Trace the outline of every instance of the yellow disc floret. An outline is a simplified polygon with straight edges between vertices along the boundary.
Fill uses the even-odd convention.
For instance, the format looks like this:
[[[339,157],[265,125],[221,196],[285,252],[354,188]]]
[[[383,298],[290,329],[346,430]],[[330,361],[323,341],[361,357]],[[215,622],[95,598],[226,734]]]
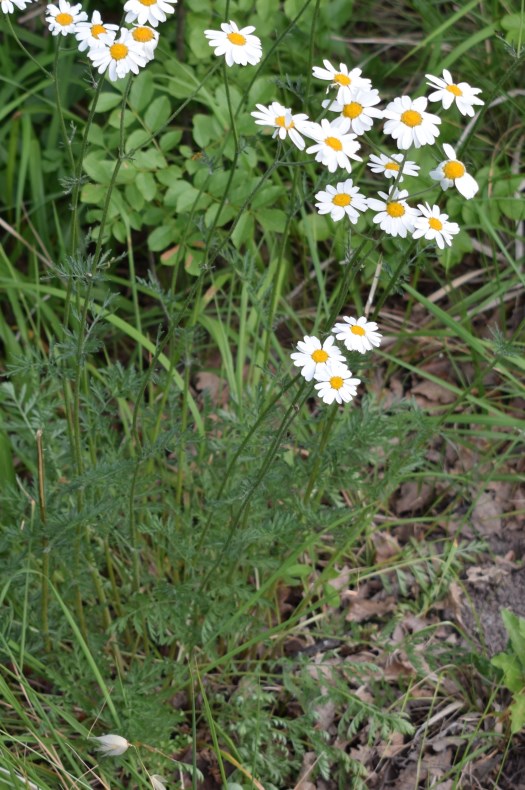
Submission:
[[[295,128],[294,127],[294,123],[292,119],[287,125],[285,116],[279,116],[275,118],[275,122],[276,126],[281,127],[287,130]]]
[[[228,34],[227,33],[227,37],[230,42],[235,45],[242,46],[246,44],[246,38],[241,34],[237,32],[232,32]]]
[[[93,37],[98,39],[99,36],[107,32],[106,28],[103,25],[99,24],[94,24],[91,28],[91,34]]]
[[[343,86],[347,86],[351,84],[351,78],[347,75],[340,73],[338,73],[334,75],[334,83],[336,83]]]
[[[464,165],[460,162],[456,160],[448,160],[443,167],[443,172],[446,178],[453,180],[462,177],[465,173],[465,169]]]
[[[110,48],[110,54],[113,60],[121,60],[125,58],[128,54],[129,49],[125,44],[119,43],[115,43]]]
[[[133,38],[138,42],[143,43],[147,43],[151,41],[154,37],[154,31],[147,27],[135,27],[132,32]]]
[[[330,136],[325,139],[325,144],[332,148],[333,150],[337,151],[341,151],[343,148],[341,141],[337,138]]]
[[[363,107],[360,103],[352,101],[348,104],[344,105],[343,112],[342,111],[343,116],[353,120],[354,119],[360,116],[363,111]]]
[[[387,170],[397,172],[400,170],[400,166],[398,163],[392,162],[388,162],[385,166],[385,170]]]
[[[330,384],[332,388],[338,390],[342,388],[344,384],[344,381],[342,377],[338,376],[334,376],[330,378]]]
[[[458,86],[454,84],[451,84],[446,86],[446,90],[447,90],[457,97],[463,95],[462,91]]]
[[[434,230],[439,231],[443,230],[443,225],[441,221],[438,219],[434,217],[430,217],[428,220],[429,227]]]
[[[311,357],[315,363],[325,363],[329,357],[328,353],[322,349],[317,349],[311,355]]]
[[[414,110],[407,110],[402,113],[400,118],[401,122],[408,126],[412,128],[421,125],[423,121],[422,115],[418,112]]]
[[[394,218],[398,218],[402,217],[405,213],[405,209],[403,205],[399,202],[392,201],[386,204],[386,211],[390,217]]]
[[[332,203],[335,205],[341,207],[345,207],[351,204],[352,200],[349,194],[343,193],[339,193],[333,196]]]
[[[73,23],[74,19],[72,15],[64,12],[65,13],[60,13],[56,15],[55,19],[58,24],[64,27],[71,25]]]
[[[360,336],[364,336],[366,333],[364,328],[359,325],[355,324],[350,327],[350,330],[352,334]]]

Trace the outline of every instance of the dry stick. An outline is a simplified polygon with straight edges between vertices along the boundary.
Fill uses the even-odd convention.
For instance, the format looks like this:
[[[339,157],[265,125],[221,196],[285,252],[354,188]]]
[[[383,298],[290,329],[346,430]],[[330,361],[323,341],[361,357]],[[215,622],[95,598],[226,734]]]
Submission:
[[[364,315],[368,320],[369,313],[373,303],[373,301],[381,273],[383,260],[380,254],[376,268],[371,286],[368,298],[364,311]]]
[[[49,551],[47,535],[44,534],[42,541],[42,600],[41,604],[42,618],[42,629],[45,649],[48,653],[51,648],[49,633],[48,611],[49,603]],[[42,429],[38,429],[36,433],[38,486],[39,508],[40,519],[42,527],[45,534],[46,524],[45,484],[42,437],[43,433]]]

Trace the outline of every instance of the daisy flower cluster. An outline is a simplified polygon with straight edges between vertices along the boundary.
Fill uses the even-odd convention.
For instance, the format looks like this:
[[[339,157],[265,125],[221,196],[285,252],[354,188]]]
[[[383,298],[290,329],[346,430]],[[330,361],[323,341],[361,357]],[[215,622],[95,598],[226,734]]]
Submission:
[[[354,378],[339,347],[335,345],[335,340],[342,341],[346,349],[364,354],[380,345],[382,336],[379,332],[377,323],[370,321],[364,316],[357,318],[344,316],[342,322],[336,323],[332,329],[332,333],[323,343],[316,336],[305,336],[303,340],[297,343],[297,351],[291,354],[294,365],[301,368],[301,375],[308,381],[316,380],[315,389],[323,402],[329,404],[335,402],[339,404],[350,402],[357,395],[357,388],[361,382],[359,378]]]
[[[52,36],[72,36],[77,40],[79,52],[85,52],[100,75],[106,73],[111,81],[123,78],[130,72],[136,74],[153,59],[159,39],[159,33],[156,28],[172,14],[177,0],[127,0],[124,6],[126,28],[102,20],[101,12],[94,10],[89,18],[80,3],[71,3],[67,0],[59,0],[47,6],[45,19]],[[12,13],[16,8],[22,10],[34,0],[0,0],[2,13]]]
[[[383,132],[392,139],[400,153],[387,153],[381,150],[369,156],[367,164],[371,171],[393,181],[387,190],[378,192],[378,197],[365,197],[351,178],[331,184],[315,195],[317,211],[321,214],[328,214],[336,222],[346,218],[354,225],[367,209],[375,212],[371,220],[387,234],[393,236],[419,238],[435,242],[440,249],[450,246],[460,227],[434,203],[425,202],[411,207],[409,190],[397,188],[405,178],[418,176],[421,167],[407,156],[408,150],[434,145],[440,133],[441,118],[428,110],[428,104],[438,102],[447,111],[454,103],[462,115],[474,116],[474,106],[484,104],[478,95],[481,91],[465,82],[455,83],[450,72],[445,69],[442,78],[427,74],[428,84],[433,90],[428,97],[413,98],[407,95],[396,97],[382,108],[379,92],[359,68],[350,68],[343,62],[337,67],[325,59],[322,65],[313,67],[313,77],[328,83],[327,92],[333,95],[321,102],[322,112],[337,114],[333,119],[322,117],[319,122],[311,121],[305,113],[296,113],[276,100],[267,106],[258,103],[251,114],[258,125],[273,129],[273,135],[283,141],[287,138],[300,150],[310,154],[332,174],[344,169],[347,176],[352,172],[353,162],[362,162],[360,137],[371,131],[375,121],[384,121]],[[220,30],[203,31],[216,56],[224,56],[227,66],[256,64],[262,59],[262,46],[253,26],[240,28],[234,20],[222,24]],[[478,185],[450,144],[443,144],[444,156],[428,174],[431,180],[439,183],[443,191],[453,186],[468,200],[478,191]],[[308,148],[304,138],[312,141]]]

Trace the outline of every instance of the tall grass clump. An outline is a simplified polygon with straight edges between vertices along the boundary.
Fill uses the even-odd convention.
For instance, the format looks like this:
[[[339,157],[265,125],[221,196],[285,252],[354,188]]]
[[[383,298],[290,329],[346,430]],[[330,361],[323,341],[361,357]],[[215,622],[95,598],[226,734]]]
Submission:
[[[484,544],[469,531],[471,516],[488,483],[507,481],[521,452],[523,396],[523,213],[519,109],[523,14],[472,1],[451,9],[406,1],[394,20],[381,6],[301,0],[211,3],[206,0],[133,0],[99,9],[61,0],[44,8],[29,0],[3,0],[0,260],[1,324],[4,370],[0,390],[2,689],[0,787],[173,787],[288,788],[323,780],[326,787],[365,787],[402,749],[424,749],[422,736],[456,694],[470,715],[443,777],[462,785],[471,762],[495,749],[506,755],[517,727],[491,719],[500,676],[462,630],[462,619],[443,625],[436,613]]]

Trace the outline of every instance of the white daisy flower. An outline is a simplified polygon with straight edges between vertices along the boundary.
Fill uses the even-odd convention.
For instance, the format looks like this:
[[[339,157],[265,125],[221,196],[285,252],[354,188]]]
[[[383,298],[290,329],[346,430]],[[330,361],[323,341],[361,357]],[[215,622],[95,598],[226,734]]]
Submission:
[[[78,49],[82,51],[102,46],[101,36],[109,36],[114,38],[118,30],[118,26],[114,24],[107,24],[103,23],[100,13],[101,12],[94,10],[90,21],[84,21],[77,23],[75,31],[75,36],[79,44]]]
[[[450,186],[455,186],[462,195],[467,199],[471,199],[477,192],[479,187],[475,179],[467,173],[465,165],[457,159],[454,148],[448,144],[443,145],[445,153],[449,158],[441,162],[436,169],[430,172],[430,177],[440,182],[442,189],[447,190]]]
[[[383,200],[378,200],[374,198],[368,198],[368,206],[373,210],[379,212],[373,218],[373,222],[380,225],[380,228],[390,235],[404,238],[414,230],[414,225],[415,219],[420,213],[418,209],[408,206],[405,199],[408,195],[408,190],[403,190],[399,191],[397,188],[391,187],[388,194],[381,192],[378,193]]]
[[[307,381],[311,381],[317,371],[323,368],[328,361],[345,363],[345,359],[341,352],[334,344],[334,338],[330,335],[322,344],[319,339],[314,336],[305,336],[303,340],[297,343],[298,352],[291,353],[291,357],[295,366],[302,368],[301,374]]]
[[[417,204],[422,216],[415,219],[415,229],[413,233],[413,238],[416,239],[423,237],[428,240],[435,240],[439,248],[442,249],[452,244],[452,237],[458,233],[460,228],[458,224],[453,222],[448,222],[448,214],[442,213],[437,205],[433,205],[432,210],[427,202],[424,204]]]
[[[144,54],[148,60],[152,60],[159,40],[159,32],[148,26],[135,26],[131,28],[131,35],[135,42],[141,45]]]
[[[387,178],[397,178],[400,171],[401,170],[397,183],[401,183],[404,179],[404,176],[417,176],[420,168],[414,161],[407,160],[403,163],[404,154],[394,154],[390,156],[382,154],[378,156],[371,154],[367,166],[371,168],[372,172],[382,174]]]
[[[224,55],[227,65],[231,67],[235,64],[242,65],[256,65],[262,58],[262,48],[260,39],[252,34],[256,27],[250,26],[239,29],[236,23],[230,19],[230,23],[221,23],[221,31],[211,30],[205,30],[204,34],[209,40],[209,45],[214,48],[214,55],[219,56]]]
[[[356,319],[352,317],[343,316],[344,323],[336,323],[333,328],[332,332],[338,340],[342,340],[349,351],[357,351],[362,354],[373,349],[380,346],[382,336],[378,331],[378,326],[376,322],[369,322],[365,316]]]
[[[125,738],[115,734],[110,734],[106,735],[93,737],[93,740],[97,740],[99,743],[98,749],[102,752],[103,756],[118,756],[124,753],[129,748],[130,744]]]
[[[316,153],[315,159],[328,167],[329,172],[335,172],[338,167],[344,168],[351,173],[350,158],[359,161],[363,159],[355,154],[361,146],[356,140],[356,134],[348,133],[349,123],[348,119],[339,117],[331,123],[326,119],[322,119],[320,124],[310,123],[303,132],[318,142],[306,149],[306,153]]]
[[[338,71],[326,58],[323,62],[325,69],[317,66],[313,67],[313,76],[332,83],[327,89],[327,93],[331,87],[336,87],[337,91],[336,100],[342,104],[348,103],[352,101],[352,91],[358,88],[362,88],[366,90],[371,90],[372,84],[368,78],[361,77],[362,72],[360,68],[355,68],[349,71],[347,65],[340,63]]]
[[[315,373],[315,378],[319,383],[314,385],[318,395],[325,403],[330,404],[335,400],[338,404],[350,402],[357,393],[357,387],[362,381],[357,378],[352,378],[351,372],[346,365],[336,362],[329,361],[322,369]]]
[[[26,6],[33,2],[33,0],[1,0],[0,5],[2,12],[6,14],[11,14],[15,10],[15,6],[18,10],[25,10]]]
[[[387,120],[384,127],[385,134],[389,134],[396,140],[399,149],[406,150],[413,145],[417,148],[427,144],[433,144],[439,133],[437,126],[441,123],[441,119],[436,115],[426,112],[427,97],[420,97],[414,100],[408,96],[396,97],[382,113]]]
[[[373,125],[373,118],[383,118],[383,112],[375,107],[381,100],[377,90],[370,90],[359,88],[352,92],[352,100],[345,104],[328,100],[323,101],[322,106],[330,111],[339,112],[342,116],[350,121],[350,130],[357,135],[361,135],[370,130]]]
[[[277,102],[274,102],[268,107],[261,104],[257,104],[258,111],[250,112],[255,119],[255,123],[263,126],[276,127],[273,135],[274,139],[277,135],[283,141],[288,135],[299,150],[303,150],[305,146],[304,140],[300,133],[303,126],[308,120],[307,114],[292,114],[290,109],[285,107]]]
[[[81,4],[72,5],[66,0],[59,0],[58,6],[54,4],[48,5],[46,10],[49,15],[44,18],[48,25],[50,32],[55,36],[60,34],[65,35],[76,32],[76,24],[87,20],[87,14],[82,9]]]
[[[315,197],[317,201],[316,207],[320,215],[330,213],[332,221],[338,221],[342,219],[347,215],[352,224],[356,224],[360,216],[359,212],[365,211],[368,207],[367,200],[362,194],[357,187],[353,185],[352,179],[348,179],[338,183],[336,187],[328,185],[325,191],[321,191],[316,193]]]
[[[131,31],[121,29],[119,40],[104,41],[102,46],[90,50],[87,55],[93,62],[94,67],[102,74],[107,70],[110,81],[115,81],[124,77],[130,71],[137,75],[140,68],[146,66],[148,59],[143,50],[143,46],[133,38]]]
[[[152,784],[153,790],[166,790],[166,784],[167,780],[163,776],[155,774],[156,775],[150,775],[150,779]]]
[[[467,82],[454,83],[451,74],[448,70],[444,69],[442,79],[429,74],[425,74],[428,80],[427,84],[432,88],[438,88],[428,96],[430,102],[441,101],[444,109],[448,109],[454,101],[461,114],[473,117],[475,113],[473,105],[483,105],[484,103],[476,94],[481,93],[481,89],[471,87]]]
[[[174,13],[174,6],[178,0],[127,0],[123,10],[127,12],[125,19],[126,23],[136,23],[140,26],[151,25],[156,28],[161,22],[165,22],[168,15]]]

